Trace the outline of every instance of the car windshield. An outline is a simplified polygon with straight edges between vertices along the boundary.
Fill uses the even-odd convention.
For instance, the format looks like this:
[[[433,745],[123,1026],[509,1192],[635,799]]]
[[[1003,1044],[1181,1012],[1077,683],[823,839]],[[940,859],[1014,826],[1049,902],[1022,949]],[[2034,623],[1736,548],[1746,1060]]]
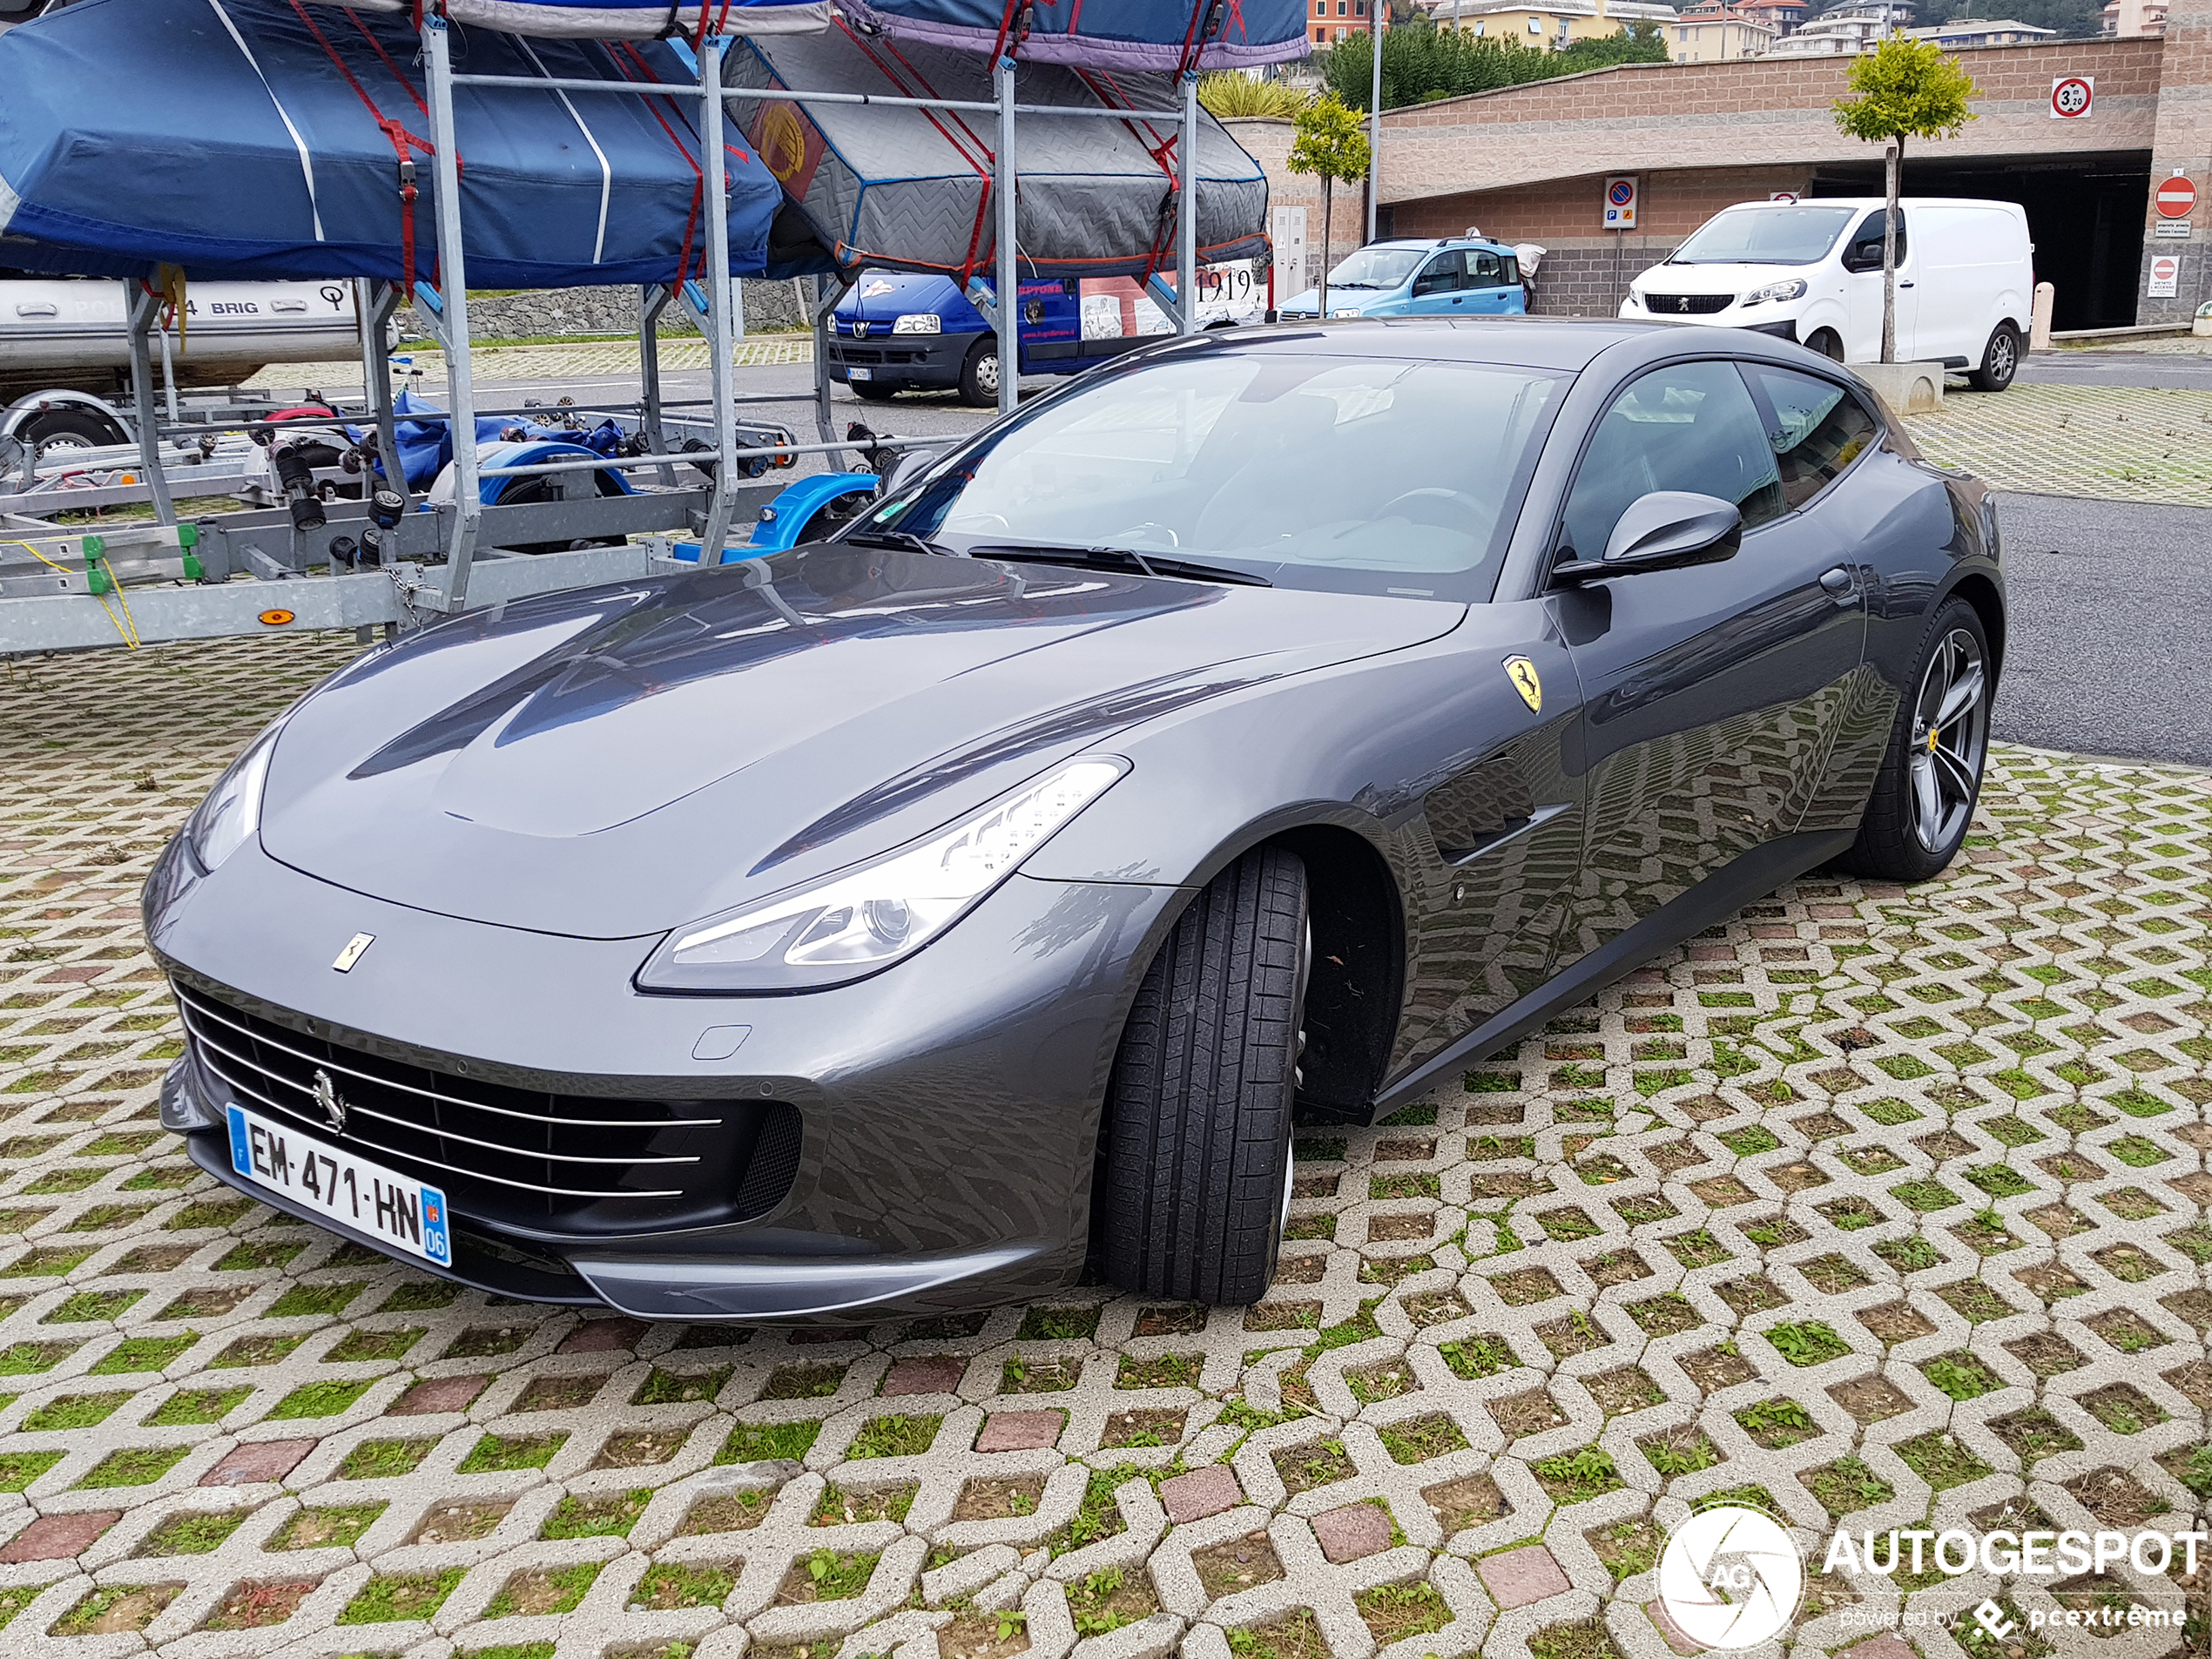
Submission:
[[[955,554],[1035,548],[1136,555],[1264,579],[1276,586],[1479,602],[1487,599],[1561,381],[1526,368],[1215,348],[1179,351],[1115,367],[990,428],[856,523],[851,534],[919,536]]]
[[[1394,289],[1405,281],[1423,256],[1425,249],[1367,247],[1358,250],[1330,272],[1329,281],[1331,287]]]
[[[1857,210],[1837,206],[1775,205],[1734,209],[1723,212],[1694,233],[1669,260],[1669,264],[1738,263],[1808,265],[1824,259]]]

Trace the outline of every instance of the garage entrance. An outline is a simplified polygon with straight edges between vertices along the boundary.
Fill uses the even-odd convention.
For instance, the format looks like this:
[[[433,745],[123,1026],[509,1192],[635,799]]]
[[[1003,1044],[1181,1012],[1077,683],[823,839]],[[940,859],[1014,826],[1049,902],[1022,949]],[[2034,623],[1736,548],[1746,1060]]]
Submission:
[[[1935,162],[1913,160],[1908,150],[1902,185],[1906,195],[2008,200],[2020,204],[2027,212],[2037,279],[2054,285],[2054,327],[2060,331],[2134,325],[2150,179],[2148,152],[2094,152],[2074,155]],[[1881,164],[1827,164],[1815,170],[1812,195],[1879,196],[1884,190]]]

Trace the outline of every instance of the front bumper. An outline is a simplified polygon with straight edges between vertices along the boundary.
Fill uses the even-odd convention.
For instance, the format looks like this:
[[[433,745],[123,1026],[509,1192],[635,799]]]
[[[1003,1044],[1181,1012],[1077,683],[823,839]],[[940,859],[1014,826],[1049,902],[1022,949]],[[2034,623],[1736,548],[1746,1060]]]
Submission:
[[[193,1034],[163,1089],[163,1117],[205,1170],[260,1200],[347,1233],[231,1170],[222,1120],[226,1104],[297,1112],[299,1130],[447,1189],[455,1240],[452,1278],[499,1293],[545,1302],[604,1303],[641,1318],[731,1320],[862,1319],[1016,1300],[1072,1282],[1087,1254],[1090,1177],[1100,1100],[1136,980],[1180,904],[1173,887],[1014,879],[915,957],[862,982],[794,996],[644,996],[630,982],[653,939],[578,940],[469,922],[376,900],[291,869],[249,843],[212,875],[196,878],[173,845],[147,884],[147,932]],[[600,1168],[603,1203],[562,1203],[470,1183],[480,1170],[513,1178],[583,1117],[624,1119],[666,1106],[725,1126],[682,1135],[737,1135],[765,1111],[788,1111],[797,1129],[797,1157],[762,1188],[759,1132],[738,1148],[665,1138],[654,1150],[684,1150],[705,1187],[669,1198]],[[428,1117],[392,1128],[359,1104],[337,1136],[303,1103],[299,1069],[322,1063],[379,1112],[410,1089]],[[360,931],[376,941],[347,973],[332,971],[333,948]],[[482,1125],[512,1119],[523,1145],[469,1152],[496,1136]]]
[[[956,386],[974,334],[892,335],[886,323],[880,334],[873,330],[865,341],[842,334],[833,334],[827,343],[827,363],[831,380],[848,382],[850,368],[865,368],[872,382],[902,388],[941,388]]]

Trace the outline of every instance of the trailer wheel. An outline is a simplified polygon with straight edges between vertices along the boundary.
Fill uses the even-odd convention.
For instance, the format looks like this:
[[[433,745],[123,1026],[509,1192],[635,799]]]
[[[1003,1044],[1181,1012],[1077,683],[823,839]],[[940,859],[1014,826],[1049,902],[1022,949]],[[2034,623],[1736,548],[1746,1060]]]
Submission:
[[[68,449],[84,449],[129,443],[129,436],[102,416],[84,409],[63,408],[44,411],[24,421],[19,435],[37,456],[43,457],[53,452]]]

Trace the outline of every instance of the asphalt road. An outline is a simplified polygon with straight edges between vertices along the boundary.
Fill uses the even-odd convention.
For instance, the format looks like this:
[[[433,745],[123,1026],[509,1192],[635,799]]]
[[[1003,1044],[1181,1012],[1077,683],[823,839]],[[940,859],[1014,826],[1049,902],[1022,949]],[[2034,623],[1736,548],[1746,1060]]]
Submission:
[[[2017,378],[2019,383],[2131,388],[2212,388],[2212,354],[2193,355],[2146,353],[2053,352],[2031,354],[2023,360]]]
[[[2010,494],[2000,497],[2000,522],[2012,629],[1995,711],[1994,732],[2000,738],[2069,752],[2212,766],[2212,509]]]
[[[2061,751],[2212,765],[2212,510],[2012,494],[2000,497],[2012,632],[1994,718],[1999,738]],[[909,436],[966,434],[988,422],[995,411],[967,408],[952,394],[904,394],[885,403],[862,402],[840,385],[833,391],[836,435],[855,419],[879,433]],[[2212,386],[2212,361],[2112,354],[2056,359],[2037,355],[2028,368],[2075,375],[2077,384]],[[811,395],[812,366],[787,365],[738,370],[741,393]],[[641,394],[634,375],[562,382],[580,399],[632,400]],[[667,397],[705,399],[707,375],[701,370],[664,375]],[[762,408],[762,417],[786,421],[812,440],[812,409],[803,402]],[[543,390],[543,381],[489,382],[479,395],[519,401]],[[1058,383],[1033,378],[1023,388],[1031,396]]]

